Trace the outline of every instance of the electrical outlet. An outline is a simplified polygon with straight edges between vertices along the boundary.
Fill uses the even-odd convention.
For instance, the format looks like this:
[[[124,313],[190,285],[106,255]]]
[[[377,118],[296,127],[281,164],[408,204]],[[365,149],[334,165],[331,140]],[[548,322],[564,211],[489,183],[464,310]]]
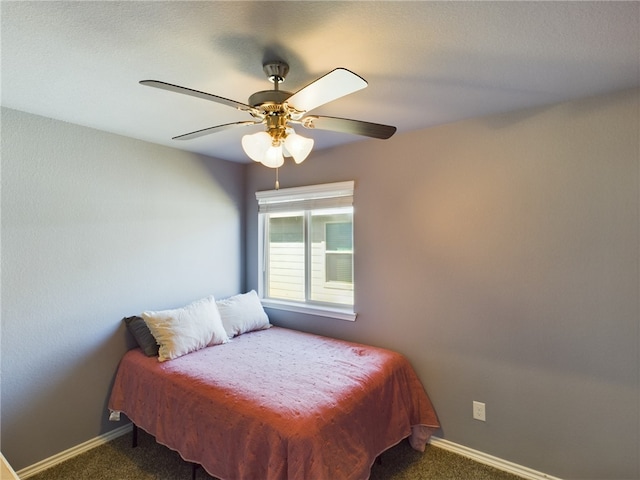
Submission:
[[[485,403],[481,402],[473,401],[473,418],[480,421],[486,421],[486,416]]]

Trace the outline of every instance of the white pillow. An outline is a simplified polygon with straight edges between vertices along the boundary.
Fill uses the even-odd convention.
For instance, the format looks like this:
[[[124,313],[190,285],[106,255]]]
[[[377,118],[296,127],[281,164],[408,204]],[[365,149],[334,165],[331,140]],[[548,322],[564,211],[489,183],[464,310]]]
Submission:
[[[209,296],[178,309],[158,311],[145,311],[141,315],[159,346],[159,362],[170,360],[205,347],[228,342],[229,338],[225,331],[213,296]]]
[[[266,329],[270,327],[269,319],[263,308],[259,298],[256,292],[253,290],[247,293],[236,295],[216,302],[217,304],[224,328],[229,338],[252,331]]]

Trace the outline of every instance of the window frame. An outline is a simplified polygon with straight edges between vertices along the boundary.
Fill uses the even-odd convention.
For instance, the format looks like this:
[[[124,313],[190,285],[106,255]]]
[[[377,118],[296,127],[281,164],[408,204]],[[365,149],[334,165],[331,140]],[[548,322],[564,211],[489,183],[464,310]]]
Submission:
[[[269,213],[280,212],[304,212],[304,217],[311,217],[311,211],[338,207],[353,206],[354,181],[347,181],[334,183],[256,192],[258,203],[258,294],[264,307],[294,312],[351,321],[355,321],[357,314],[355,310],[355,265],[353,269],[353,283],[354,299],[351,305],[343,305],[313,301],[309,300],[309,284],[305,292],[305,301],[297,301],[265,297],[267,277],[267,255],[266,251],[269,234],[266,219]],[[311,249],[306,226],[304,240],[305,249]],[[305,277],[310,276],[308,263],[305,267]],[[354,245],[352,241],[352,262],[355,263]],[[305,263],[309,261],[309,255]]]

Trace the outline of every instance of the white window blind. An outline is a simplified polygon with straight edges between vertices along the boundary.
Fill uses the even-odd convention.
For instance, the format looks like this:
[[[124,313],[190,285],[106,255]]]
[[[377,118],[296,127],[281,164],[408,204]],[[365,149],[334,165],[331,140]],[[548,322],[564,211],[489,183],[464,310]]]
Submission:
[[[353,200],[354,182],[352,181],[334,183],[301,187],[297,187],[275,190],[256,192],[256,197],[259,207],[259,213],[269,213],[306,210],[313,210],[349,206],[353,206]]]

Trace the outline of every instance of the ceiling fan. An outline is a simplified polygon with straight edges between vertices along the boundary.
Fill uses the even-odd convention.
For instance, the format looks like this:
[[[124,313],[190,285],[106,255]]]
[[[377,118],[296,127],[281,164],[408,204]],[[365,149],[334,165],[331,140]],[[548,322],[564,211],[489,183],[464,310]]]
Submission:
[[[348,133],[381,139],[388,139],[395,133],[396,127],[357,120],[308,114],[312,109],[367,87],[367,82],[355,73],[343,68],[337,68],[314,81],[293,94],[279,89],[280,84],[284,82],[289,69],[288,64],[281,61],[264,63],[263,70],[267,77],[275,85],[272,90],[259,91],[250,96],[247,104],[208,93],[155,80],[144,80],[139,83],[143,85],[192,96],[232,107],[248,113],[253,119],[214,126],[173,137],[174,140],[188,140],[240,126],[265,125],[266,131],[245,135],[242,140],[243,149],[251,159],[272,168],[279,168],[284,162],[284,156],[292,156],[296,163],[301,163],[308,155],[313,147],[313,140],[296,134],[292,125],[300,125],[305,128]]]

